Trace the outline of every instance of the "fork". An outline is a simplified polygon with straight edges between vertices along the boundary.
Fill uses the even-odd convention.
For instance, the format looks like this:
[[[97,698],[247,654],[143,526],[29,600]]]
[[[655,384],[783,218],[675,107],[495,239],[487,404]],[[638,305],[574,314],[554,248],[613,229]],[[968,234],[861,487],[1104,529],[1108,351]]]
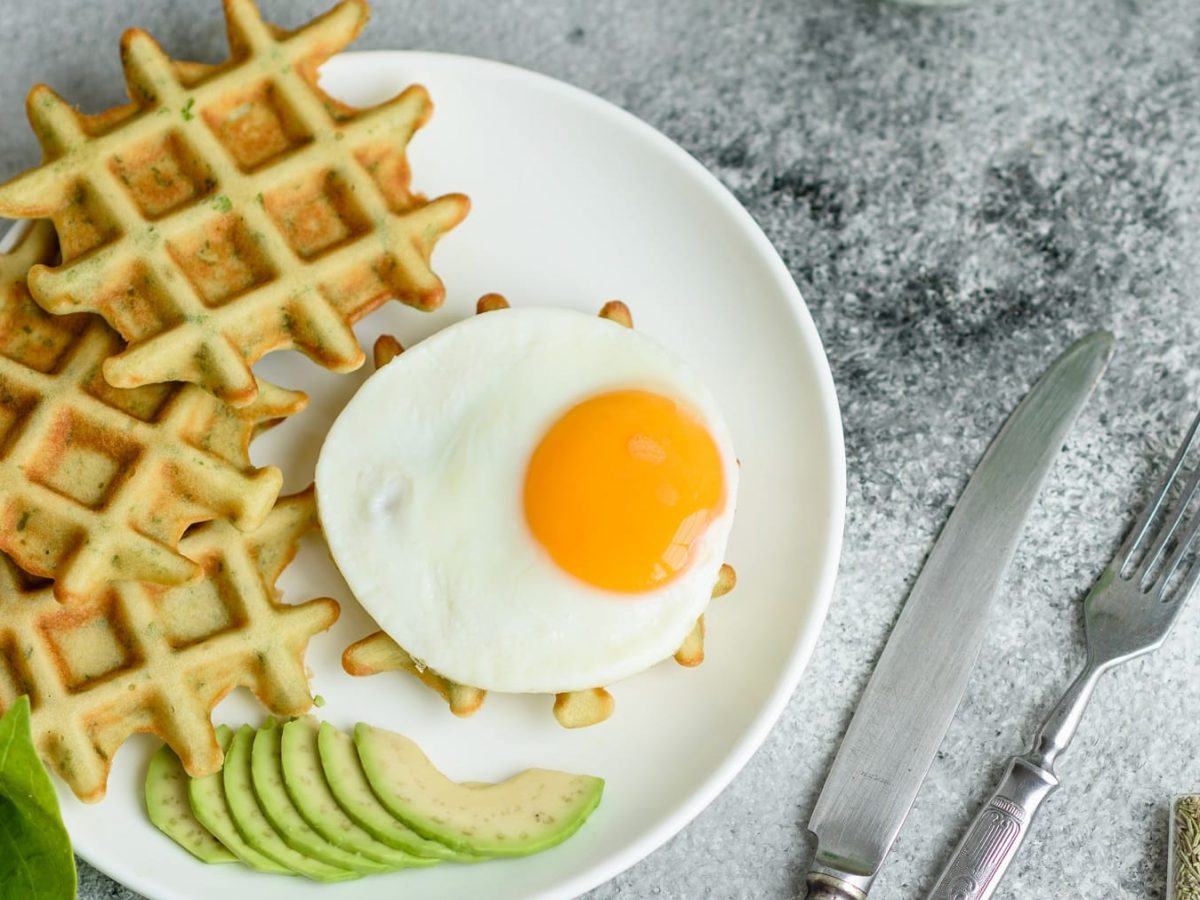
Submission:
[[[1182,480],[1186,461],[1197,440],[1200,418],[1194,419],[1162,485],[1084,601],[1087,654],[1085,666],[1044,722],[1029,751],[1012,759],[999,787],[974,820],[929,896],[929,900],[984,900],[991,897],[1026,836],[1037,808],[1060,784],[1053,771],[1056,760],[1069,747],[1100,675],[1119,664],[1161,646],[1200,575],[1200,564],[1188,555],[1200,528],[1200,516],[1188,512],[1200,489],[1200,467],[1196,467],[1173,505],[1168,501],[1175,485]]]

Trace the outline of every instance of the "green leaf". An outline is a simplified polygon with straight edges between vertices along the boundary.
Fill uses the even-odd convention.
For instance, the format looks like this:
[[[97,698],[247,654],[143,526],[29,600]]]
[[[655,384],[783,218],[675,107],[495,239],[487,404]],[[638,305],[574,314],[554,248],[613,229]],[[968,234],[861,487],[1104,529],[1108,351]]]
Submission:
[[[73,900],[76,893],[76,869],[68,834],[62,821],[54,788],[35,750],[30,729],[30,707],[28,697],[22,696],[0,720],[0,900]]]

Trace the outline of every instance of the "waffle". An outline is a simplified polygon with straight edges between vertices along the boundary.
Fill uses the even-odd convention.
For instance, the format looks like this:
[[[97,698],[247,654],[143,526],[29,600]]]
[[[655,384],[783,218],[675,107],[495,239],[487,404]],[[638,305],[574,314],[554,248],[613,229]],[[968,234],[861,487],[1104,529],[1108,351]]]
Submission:
[[[377,631],[351,645],[342,654],[343,669],[353,676],[368,676],[387,671],[404,671],[414,675],[438,693],[448,704],[452,713],[460,717],[470,716],[480,708],[486,696],[485,690],[458,683],[417,662],[385,632]],[[598,724],[610,717],[616,705],[612,696],[604,687],[556,694],[553,710],[556,720],[564,727],[572,729]],[[704,660],[704,618],[702,614],[674,657],[681,666],[694,667]],[[376,341],[373,351],[374,363],[377,369],[388,363],[403,351],[403,347],[394,336],[382,335]],[[601,308],[600,316],[629,328],[633,327],[631,312],[622,301],[610,301]],[[723,563],[712,592],[713,599],[731,591],[737,582],[733,567]],[[501,294],[491,293],[479,298],[476,307],[477,314],[508,308],[509,302]]]
[[[480,708],[486,696],[486,691],[453,681],[418,663],[385,632],[378,631],[352,644],[344,651],[342,659],[344,671],[353,676],[368,676],[390,671],[404,671],[415,676],[438,693],[448,704],[452,713],[459,717],[468,717]],[[597,724],[607,719],[615,709],[615,700],[606,689],[600,688],[556,694],[553,709],[556,720],[564,727],[573,729]],[[704,620],[702,615],[673,658],[681,665],[692,668],[703,661]],[[711,596],[715,599],[731,591],[737,579],[732,567],[725,563],[721,568]]]
[[[347,648],[343,655],[343,667],[350,675],[367,676],[386,671],[405,671],[415,676],[435,691],[447,702],[452,713],[460,717],[469,716],[480,708],[487,692],[481,689],[459,684],[418,663],[386,633],[379,630]]]
[[[46,582],[29,576],[0,555],[0,710],[25,693],[31,697],[33,736],[43,758],[84,802],[102,799],[113,754],[129,735],[148,731],[162,738],[177,753],[189,775],[200,777],[219,770],[223,759],[209,716],[214,706],[235,687],[246,686],[276,715],[299,715],[312,705],[303,655],[309,638],[334,623],[340,608],[328,597],[293,606],[280,604],[274,582],[294,555],[300,538],[317,525],[312,490],[280,499],[261,527],[246,534],[219,520],[198,528],[183,539],[179,548],[203,568],[206,577],[198,584],[173,587],[123,583],[69,606],[57,603]]]
[[[429,201],[411,192],[406,143],[432,113],[425,88],[414,86],[381,105],[357,111],[317,88],[318,66],[353,40],[368,16],[365,0],[347,0],[292,33],[264,23],[251,0],[224,0],[231,59],[217,67],[175,61],[143,30],[126,31],[120,47],[130,103],[95,115],[80,114],[44,84],[33,88],[26,103],[30,121],[43,149],[43,164],[0,186],[0,216],[53,218],[63,247],[62,265],[35,267],[29,286],[42,307],[59,314],[88,310],[101,314],[129,344],[102,365],[108,383],[121,389],[169,381],[195,382],[235,406],[248,405],[258,393],[249,365],[270,351],[294,347],[335,372],[357,369],[365,358],[349,326],[391,297],[423,310],[439,306],[445,290],[428,262],[436,241],[465,216],[470,202],[457,193]]]
[[[690,633],[674,656],[675,661],[685,667],[696,667],[704,660],[704,647],[705,625],[704,616],[701,615]],[[729,593],[736,584],[736,573],[732,566],[724,563],[718,572],[717,580],[710,596],[715,599]]]
[[[589,690],[560,693],[556,695],[553,711],[556,719],[563,727],[571,729],[590,726],[601,722],[610,717],[615,707],[615,700],[605,688],[594,688]]]
[[[256,431],[304,407],[306,396],[265,384],[254,404],[237,411],[192,385],[152,385],[132,390],[113,389],[99,374],[100,363],[122,347],[121,340],[99,317],[88,314],[55,317],[38,308],[25,289],[24,278],[32,262],[52,260],[56,251],[51,227],[42,221],[31,228],[12,252],[0,258],[0,549],[30,573],[55,579],[54,592],[62,601],[87,597],[104,590],[109,582],[129,579],[171,584],[198,577],[198,566],[174,549],[187,525],[227,516],[241,529],[259,526],[278,494],[283,477],[274,466],[256,470],[249,465],[248,444]]]

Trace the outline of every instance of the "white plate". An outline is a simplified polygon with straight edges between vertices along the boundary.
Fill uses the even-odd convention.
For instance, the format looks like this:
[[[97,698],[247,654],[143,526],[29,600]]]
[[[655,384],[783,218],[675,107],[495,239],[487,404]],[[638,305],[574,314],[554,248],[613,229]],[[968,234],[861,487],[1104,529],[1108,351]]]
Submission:
[[[429,195],[461,190],[473,199],[472,214],[439,245],[433,260],[448,287],[448,301],[438,313],[424,315],[393,302],[368,318],[357,331],[366,346],[385,330],[409,344],[470,313],[479,294],[499,290],[515,304],[557,305],[595,311],[610,297],[629,304],[637,326],[692,363],[715,391],[728,419],[742,465],[739,505],[728,557],[740,576],[737,589],[710,609],[705,664],[691,671],[668,662],[614,687],[616,713],[601,726],[570,732],[556,725],[548,696],[491,696],[473,718],[456,720],[433,692],[399,672],[359,680],[344,674],[338,660],[345,645],[373,630],[314,537],[280,581],[290,602],[328,594],[342,602],[342,619],[309,647],[314,691],[328,700],[320,715],[342,727],[361,720],[402,731],[417,740],[440,767],[457,780],[499,779],[528,766],[596,773],[608,781],[603,803],[586,826],[561,847],[526,859],[398,873],[334,886],[198,863],[154,829],[143,814],[140,784],[153,741],[135,738],[117,755],[106,800],[86,807],[62,791],[64,812],[77,852],[110,875],[153,899],[235,897],[342,900],[396,895],[426,898],[566,898],[590,889],[635,863],[680,830],[732,779],[761,742],[791,695],[813,647],[829,601],[840,545],[844,504],[844,455],[835,394],[818,336],[788,271],[753,220],[721,185],[677,145],[617,107],[549,78],[491,62],[425,53],[380,52],[342,55],[329,63],[323,76],[330,91],[360,105],[381,101],[413,81],[427,85],[438,108],[411,148],[415,186]],[[255,461],[281,465],[290,491],[307,485],[324,432],[369,370],[337,377],[291,352],[264,359],[257,371],[277,383],[309,392],[311,406],[255,443]],[[240,691],[218,707],[218,721],[258,722],[262,710]]]

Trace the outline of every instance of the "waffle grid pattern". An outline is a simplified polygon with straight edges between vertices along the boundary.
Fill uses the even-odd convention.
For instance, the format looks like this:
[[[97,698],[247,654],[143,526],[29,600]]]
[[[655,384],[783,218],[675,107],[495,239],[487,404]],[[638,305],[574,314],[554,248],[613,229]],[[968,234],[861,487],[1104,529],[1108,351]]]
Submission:
[[[465,216],[469,201],[459,194],[428,201],[410,192],[406,144],[432,112],[428,94],[417,85],[378,107],[357,111],[328,97],[316,87],[317,66],[352,40],[367,17],[364,0],[346,0],[319,18],[286,35],[263,21],[251,0],[225,0],[231,62],[215,67],[173,61],[143,30],[127,31],[121,49],[131,103],[95,116],[80,115],[48,87],[38,86],[29,94],[28,114],[45,152],[45,164],[0,187],[0,214],[53,217],[64,249],[63,265],[35,268],[29,279],[37,301],[52,312],[98,311],[130,344],[103,364],[104,377],[117,388],[177,380],[198,383],[237,407],[253,401],[257,388],[249,365],[269,351],[294,347],[336,372],[356,369],[365,358],[349,326],[391,296],[423,309],[438,306],[445,291],[428,264],[436,240]]]
[[[236,686],[248,686],[274,714],[299,715],[312,704],[303,657],[308,640],[337,620],[338,604],[327,597],[292,606],[281,604],[274,582],[294,555],[300,538],[317,525],[312,489],[280,500],[259,530],[243,534],[224,522],[212,522],[190,533],[179,545],[206,573],[203,582],[171,588],[134,584],[118,585],[79,603],[59,605],[45,581],[24,574],[5,557],[0,557],[0,711],[27,692],[32,700],[34,737],[41,754],[83,800],[93,802],[103,797],[113,754],[131,733],[155,733],[170,745],[193,777],[217,771],[223,759],[210,719],[211,709]]]
[[[260,525],[278,494],[283,477],[277,468],[251,469],[248,457],[248,441],[260,427],[303,408],[305,395],[267,386],[253,406],[234,411],[194,385],[155,385],[128,391],[112,388],[99,375],[99,366],[121,343],[119,337],[96,316],[50,317],[30,300],[22,281],[31,262],[54,257],[54,242],[49,223],[36,223],[12,252],[0,257],[0,548],[31,574],[56,578],[54,592],[62,601],[89,596],[115,580],[130,579],[177,584],[199,575],[196,565],[173,549],[188,524],[229,516],[240,529]]]

